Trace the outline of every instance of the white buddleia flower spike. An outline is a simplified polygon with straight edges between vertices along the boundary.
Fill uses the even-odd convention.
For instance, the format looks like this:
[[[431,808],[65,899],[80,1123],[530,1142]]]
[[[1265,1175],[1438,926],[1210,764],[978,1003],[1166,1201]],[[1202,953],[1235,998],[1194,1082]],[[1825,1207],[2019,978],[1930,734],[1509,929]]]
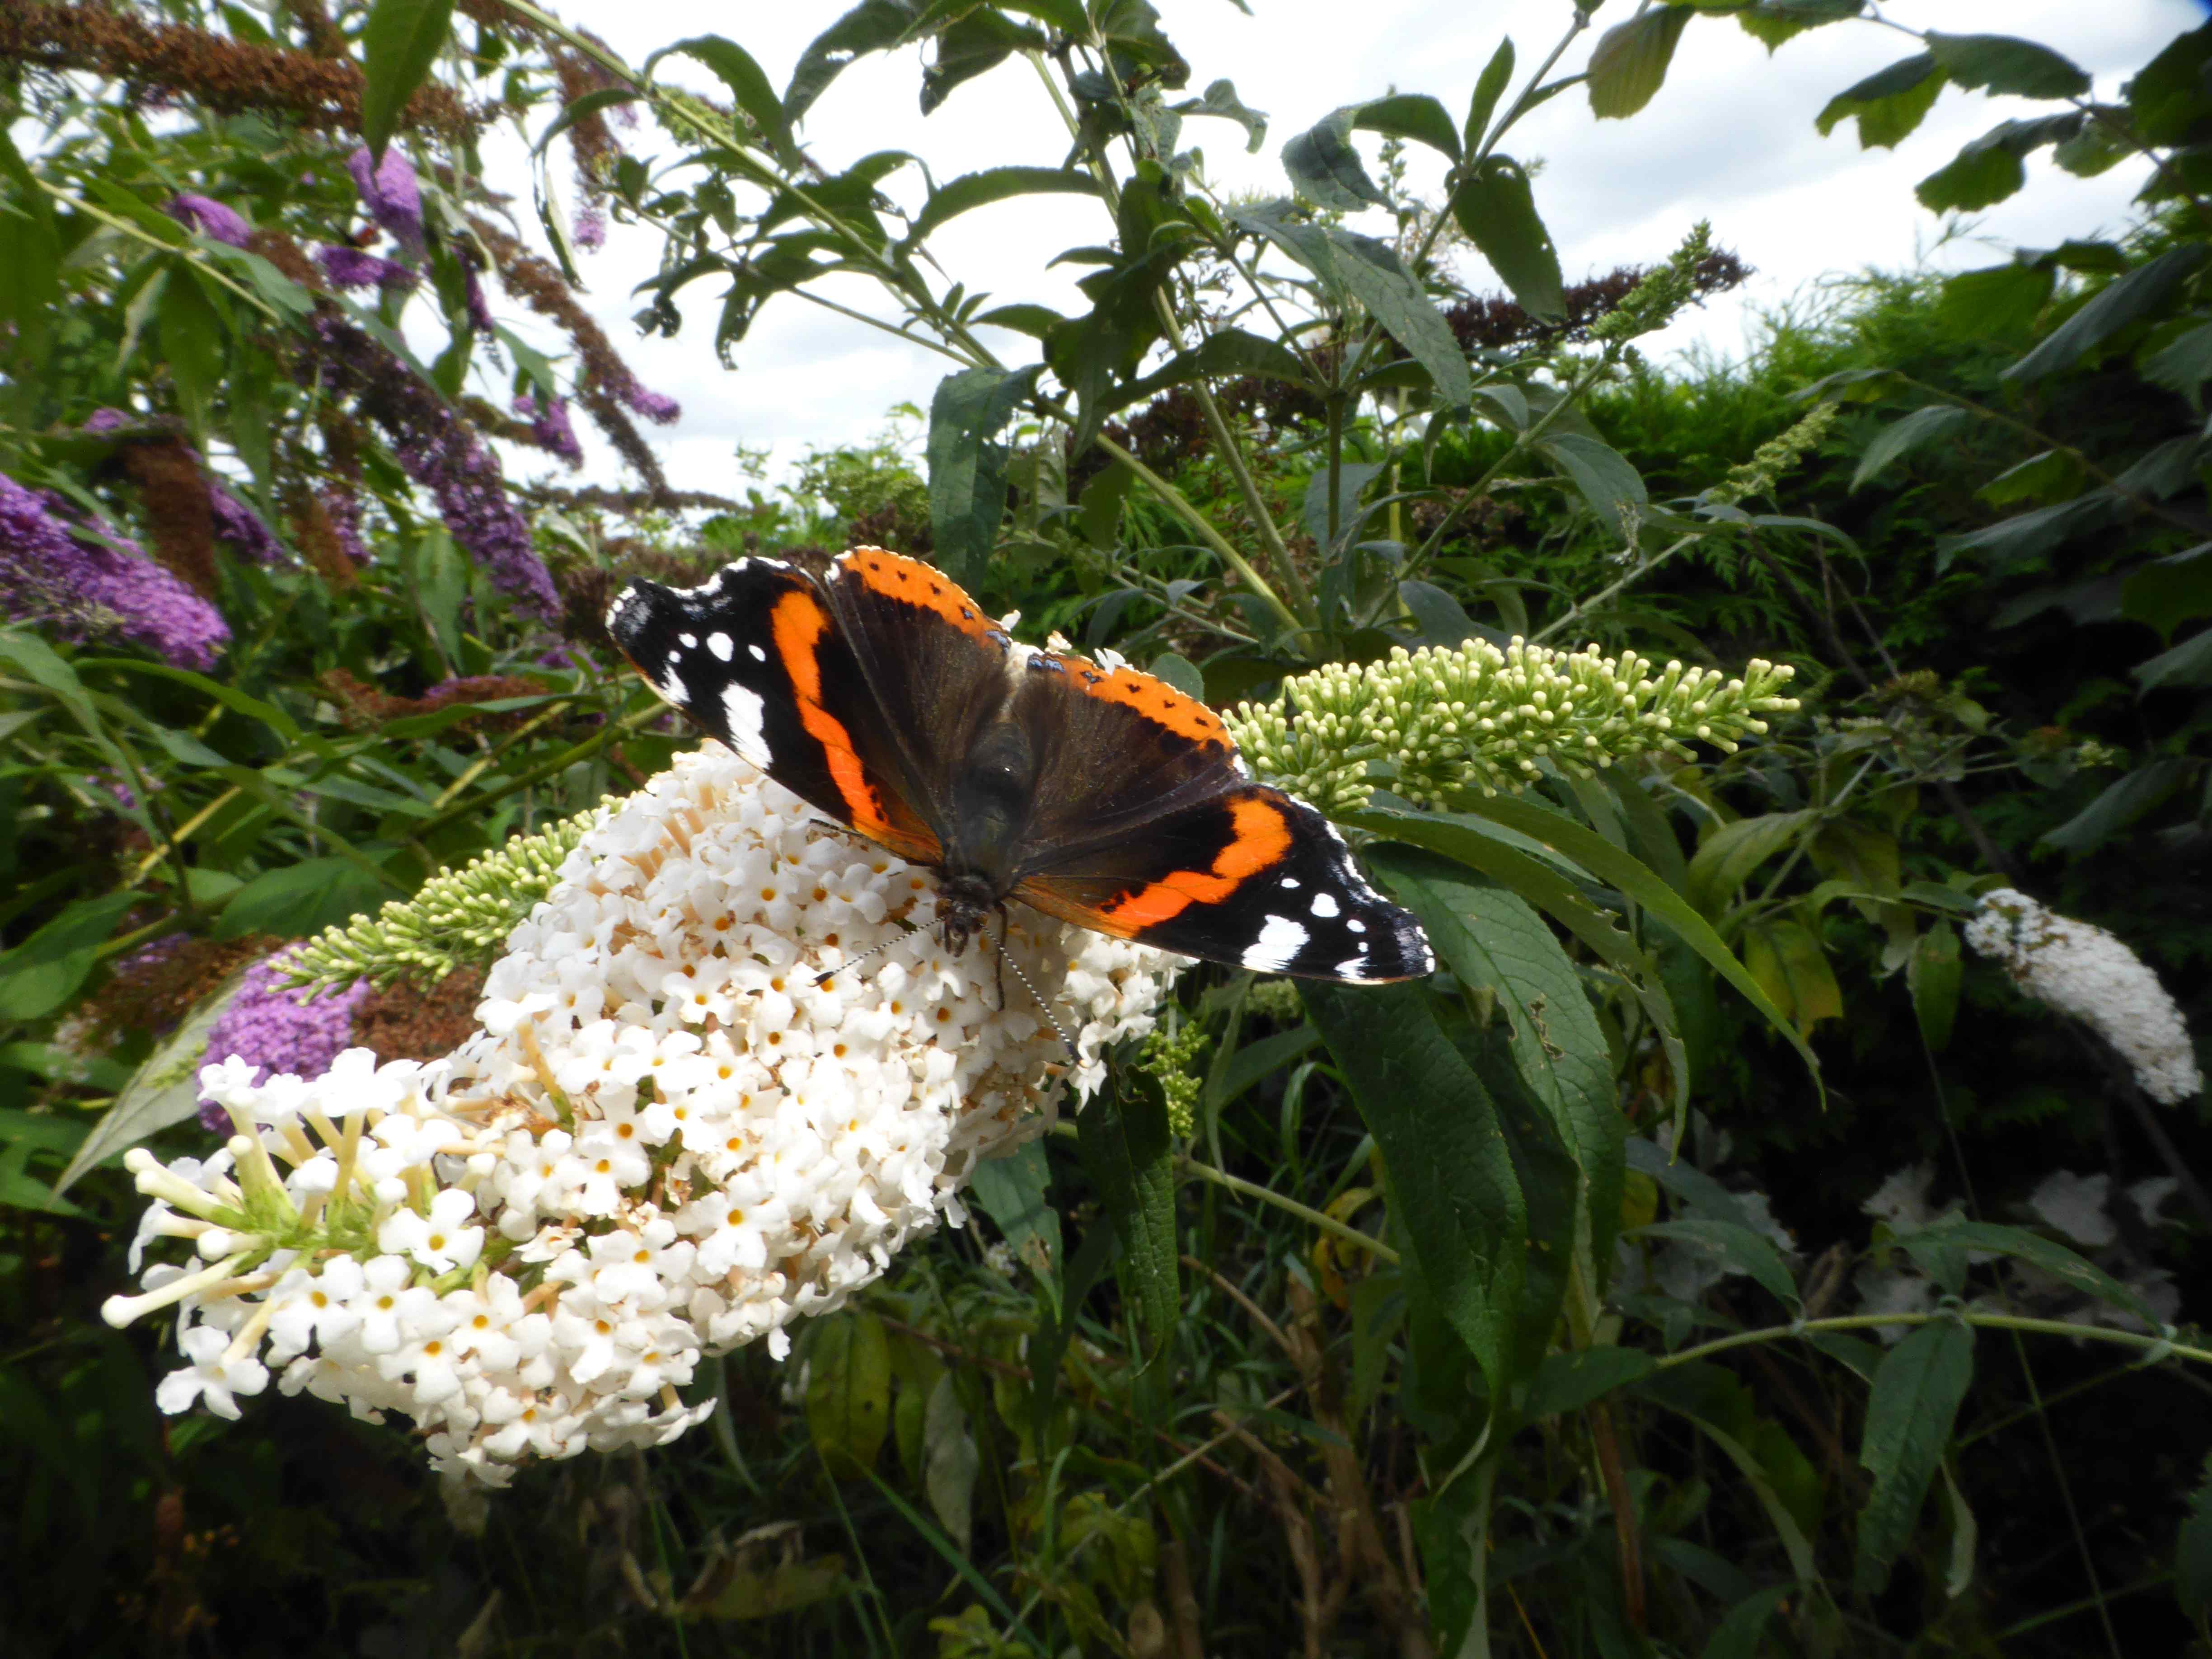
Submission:
[[[441,1061],[382,1065],[357,1049],[310,1081],[210,1064],[203,1080],[240,1130],[218,1158],[165,1166],[141,1150],[126,1161],[153,1203],[136,1249],[191,1249],[187,1262],[150,1266],[140,1296],[110,1299],[113,1324],[174,1306],[191,1364],[161,1386],[163,1407],[232,1411],[274,1370],[285,1393],[311,1392],[373,1420],[394,1411],[414,1419],[441,1471],[497,1484],[522,1460],[665,1443],[706,1415],[678,1395],[703,1358],[762,1336],[781,1355],[793,1320],[837,1308],[915,1237],[963,1215],[957,1195],[980,1161],[1042,1131],[1070,1082],[1079,1104],[1103,1079],[1103,1050],[1146,1031],[1181,959],[1016,910],[1006,949],[1075,1041],[1077,1065],[1015,974],[1000,1009],[991,948],[948,956],[929,929],[937,896],[930,872],[824,826],[809,806],[713,742],[591,823],[489,972],[475,1035]]]

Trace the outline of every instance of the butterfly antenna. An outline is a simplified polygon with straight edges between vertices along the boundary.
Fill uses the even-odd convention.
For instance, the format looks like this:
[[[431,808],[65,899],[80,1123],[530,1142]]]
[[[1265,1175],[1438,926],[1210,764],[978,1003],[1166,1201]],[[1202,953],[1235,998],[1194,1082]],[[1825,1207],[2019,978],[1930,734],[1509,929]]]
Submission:
[[[1002,906],[1001,910],[1002,928],[999,951],[1000,966],[1011,966],[1018,980],[1028,992],[1063,1045],[1072,1066],[1080,1067],[1081,1057],[1077,1046],[1050,1006],[1038,993],[1018,962],[1010,957],[1006,950],[1006,930],[1009,924]],[[1003,1011],[1004,999],[1001,990],[1000,1003]]]
[[[835,967],[824,969],[816,975],[811,982],[817,988],[836,975],[857,968],[902,942],[918,929],[910,929],[882,941],[859,955]]]

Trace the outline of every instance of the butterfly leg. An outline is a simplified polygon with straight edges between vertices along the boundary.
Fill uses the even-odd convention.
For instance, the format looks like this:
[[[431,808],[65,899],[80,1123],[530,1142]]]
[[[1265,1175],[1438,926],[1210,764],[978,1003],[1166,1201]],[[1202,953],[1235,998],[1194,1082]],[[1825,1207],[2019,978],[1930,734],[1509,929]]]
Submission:
[[[1001,932],[997,953],[995,969],[998,1011],[1003,1014],[1006,1006],[1004,988],[1004,975],[1008,932],[1010,927],[1010,917],[1006,904],[1002,899],[995,907],[1001,923]]]

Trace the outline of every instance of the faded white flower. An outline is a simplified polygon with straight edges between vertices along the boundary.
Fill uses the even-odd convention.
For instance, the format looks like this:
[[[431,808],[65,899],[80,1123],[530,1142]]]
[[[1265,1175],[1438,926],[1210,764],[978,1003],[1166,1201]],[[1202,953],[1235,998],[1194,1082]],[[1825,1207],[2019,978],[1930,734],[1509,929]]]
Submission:
[[[2114,935],[2089,924],[2057,915],[2023,893],[2005,887],[1988,893],[1963,933],[1969,945],[2002,963],[2025,994],[2089,1024],[2128,1061],[2145,1092],[2161,1103],[2174,1104],[2203,1091],[2203,1079],[2180,1010],[2151,969]]]

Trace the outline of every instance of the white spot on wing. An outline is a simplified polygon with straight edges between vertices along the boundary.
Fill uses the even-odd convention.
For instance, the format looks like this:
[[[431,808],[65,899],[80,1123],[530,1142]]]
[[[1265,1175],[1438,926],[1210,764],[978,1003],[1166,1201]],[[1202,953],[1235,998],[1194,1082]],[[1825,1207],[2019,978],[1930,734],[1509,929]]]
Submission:
[[[1355,935],[1364,934],[1365,928],[1365,923],[1355,918],[1348,921],[1346,925],[1348,930]]]
[[[1283,889],[1294,890],[1299,888],[1300,884],[1296,878],[1289,877],[1284,877],[1279,884]]]
[[[764,769],[769,766],[770,758],[764,734],[764,703],[760,695],[741,685],[732,684],[723,688],[722,701],[730,744],[744,759]]]
[[[708,648],[718,659],[726,663],[731,660],[733,654],[733,642],[728,634],[718,631],[708,635],[707,640]]]
[[[1278,970],[1288,965],[1309,940],[1307,928],[1286,917],[1271,916],[1267,917],[1257,938],[1239,959],[1243,967],[1262,971]]]
[[[685,650],[696,649],[698,643],[696,635],[689,632],[684,632],[678,635],[679,642]]]
[[[1316,893],[1311,903],[1311,913],[1316,917],[1325,919],[1333,918],[1339,915],[1340,908],[1336,899],[1327,892]]]
[[[1335,965],[1332,973],[1340,980],[1358,982],[1365,982],[1372,979],[1371,965],[1364,956],[1358,956]]]
[[[760,644],[755,643],[748,646],[749,652],[755,659],[763,662],[768,661],[768,653]]]

